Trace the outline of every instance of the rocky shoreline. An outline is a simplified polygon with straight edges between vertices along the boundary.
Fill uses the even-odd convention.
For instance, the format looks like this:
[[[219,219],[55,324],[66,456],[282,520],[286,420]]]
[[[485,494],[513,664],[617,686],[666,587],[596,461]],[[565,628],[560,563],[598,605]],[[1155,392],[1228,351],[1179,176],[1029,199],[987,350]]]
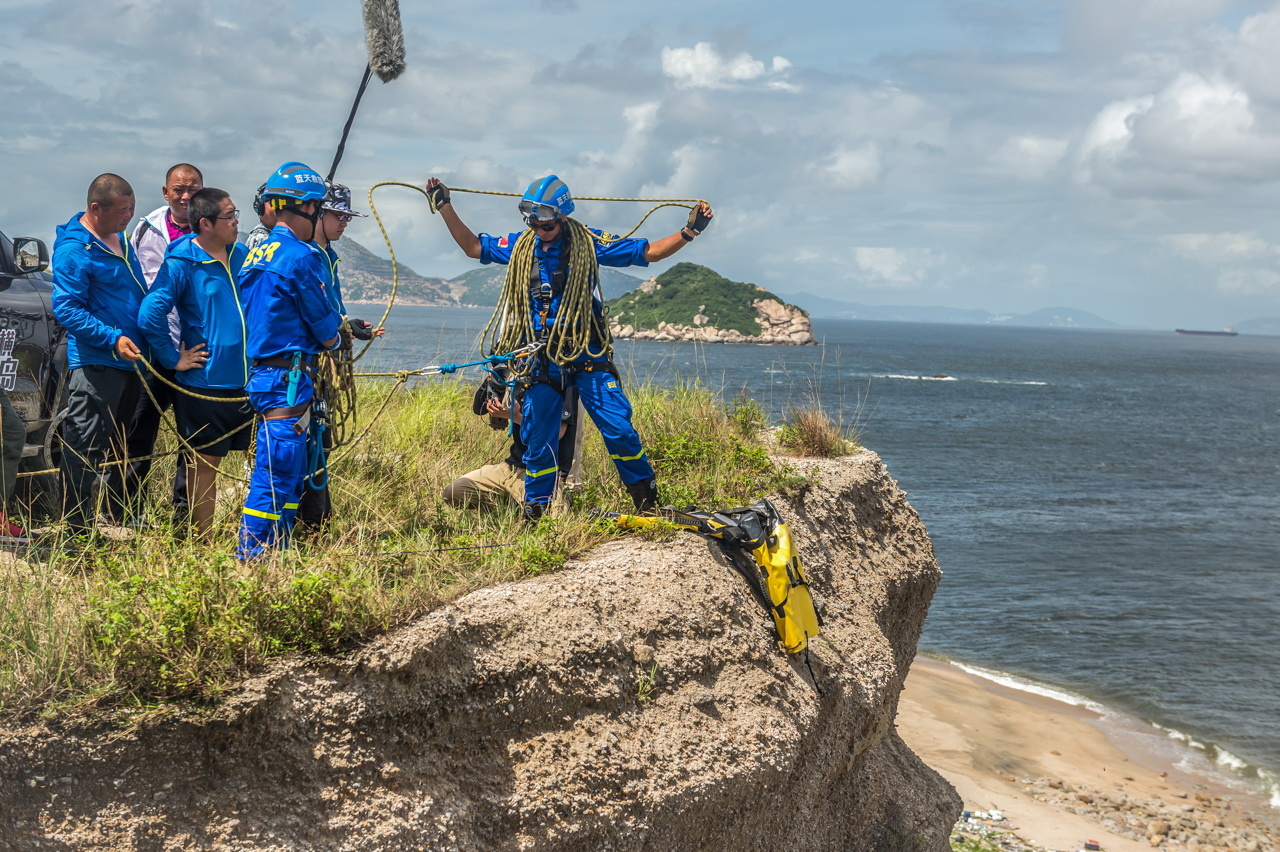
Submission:
[[[701,306],[690,325],[660,322],[655,329],[639,328],[631,324],[621,324],[610,318],[610,332],[615,339],[647,340],[665,342],[685,342],[786,345],[816,345],[808,315],[802,309],[786,305],[774,299],[757,299],[751,303],[761,330],[759,335],[747,335],[735,329],[721,329],[710,324],[710,319],[704,314],[705,306]],[[646,282],[646,286],[651,286],[653,282]]]
[[[1172,793],[1170,802],[1157,797],[1135,796],[1122,789],[1110,791],[1086,785],[1074,785],[1057,778],[1019,779],[1026,793],[1035,799],[1096,821],[1109,831],[1140,841],[1145,841],[1152,847],[1190,852],[1219,852],[1223,850],[1242,850],[1246,852],[1272,852],[1280,848],[1272,825],[1242,810],[1231,796],[1181,792]]]

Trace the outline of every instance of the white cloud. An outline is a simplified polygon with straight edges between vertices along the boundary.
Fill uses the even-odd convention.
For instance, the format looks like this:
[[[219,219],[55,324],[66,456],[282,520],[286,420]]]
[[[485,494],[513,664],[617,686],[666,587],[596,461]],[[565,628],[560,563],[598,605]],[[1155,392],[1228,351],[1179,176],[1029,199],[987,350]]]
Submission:
[[[1240,269],[1224,271],[1218,278],[1218,288],[1221,293],[1231,296],[1249,296],[1280,293],[1280,272],[1273,269]]]
[[[906,249],[891,247],[864,247],[854,248],[854,258],[860,273],[860,281],[867,287],[906,290],[920,288],[926,281],[932,270],[940,264],[941,259],[934,251],[927,249]]]
[[[881,152],[879,145],[874,142],[867,142],[855,148],[841,146],[823,163],[822,171],[833,179],[836,185],[842,189],[857,190],[873,184],[879,177],[882,169]]]
[[[1109,52],[1119,50],[1138,37],[1154,32],[1167,32],[1190,28],[1212,19],[1230,4],[1230,0],[1060,0],[1066,13],[1065,37],[1074,48],[1094,52]]]
[[[1255,233],[1191,233],[1166,236],[1163,241],[1180,256],[1208,265],[1239,262],[1280,255],[1280,250],[1254,234]]]
[[[1280,246],[1271,243],[1252,232],[1233,233],[1186,233],[1166,236],[1162,241],[1178,256],[1218,271],[1216,283],[1219,292],[1228,296],[1255,296],[1280,292]]]
[[[1040,180],[1045,178],[1058,167],[1069,147],[1069,140],[1023,135],[1007,139],[992,156],[991,164],[997,171],[1022,180]]]
[[[663,73],[674,80],[677,88],[727,88],[761,80],[771,88],[795,90],[784,78],[793,65],[784,57],[774,57],[770,66],[744,52],[730,58],[722,57],[712,43],[700,42],[691,48],[662,48],[661,61]]]

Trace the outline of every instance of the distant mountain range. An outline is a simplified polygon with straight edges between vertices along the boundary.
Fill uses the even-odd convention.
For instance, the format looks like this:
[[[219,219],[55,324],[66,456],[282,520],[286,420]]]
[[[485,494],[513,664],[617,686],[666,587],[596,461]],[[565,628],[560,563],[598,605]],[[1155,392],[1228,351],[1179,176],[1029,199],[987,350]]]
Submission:
[[[1086,311],[1065,307],[1044,308],[1027,314],[996,314],[980,309],[963,309],[938,306],[893,306],[869,305],[832,299],[802,292],[786,296],[792,303],[808,311],[811,318],[826,318],[910,322],[979,324],[1042,327],[1085,328],[1120,328],[1117,324]]]

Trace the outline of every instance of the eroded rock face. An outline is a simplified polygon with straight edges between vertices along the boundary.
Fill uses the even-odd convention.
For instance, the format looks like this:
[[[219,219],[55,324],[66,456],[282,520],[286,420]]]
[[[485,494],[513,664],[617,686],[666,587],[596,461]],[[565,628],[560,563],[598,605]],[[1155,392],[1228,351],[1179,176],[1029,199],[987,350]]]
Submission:
[[[771,850],[779,848],[873,852],[888,849],[944,850],[961,802],[949,785],[906,748],[892,727],[898,699],[940,573],[923,526],[875,455],[815,463],[818,486],[795,498],[775,501],[798,539],[825,622],[823,638],[813,641],[810,666],[779,651],[770,620],[712,544],[690,533],[667,542],[614,541],[562,572],[474,592],[346,659],[294,662],[247,684],[210,719],[162,718],[130,730],[29,730],[0,736],[0,849],[158,849]]]

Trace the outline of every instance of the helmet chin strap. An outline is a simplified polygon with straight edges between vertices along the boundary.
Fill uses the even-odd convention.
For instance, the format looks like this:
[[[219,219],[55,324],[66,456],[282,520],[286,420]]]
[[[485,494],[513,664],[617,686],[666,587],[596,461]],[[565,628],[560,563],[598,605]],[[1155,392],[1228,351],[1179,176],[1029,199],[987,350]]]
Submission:
[[[315,208],[312,213],[306,213],[301,210],[301,205],[288,206],[281,208],[279,212],[284,213],[290,213],[310,222],[312,226],[312,232],[309,239],[314,241],[319,225],[319,219],[322,214],[321,206],[318,202],[314,202]]]

